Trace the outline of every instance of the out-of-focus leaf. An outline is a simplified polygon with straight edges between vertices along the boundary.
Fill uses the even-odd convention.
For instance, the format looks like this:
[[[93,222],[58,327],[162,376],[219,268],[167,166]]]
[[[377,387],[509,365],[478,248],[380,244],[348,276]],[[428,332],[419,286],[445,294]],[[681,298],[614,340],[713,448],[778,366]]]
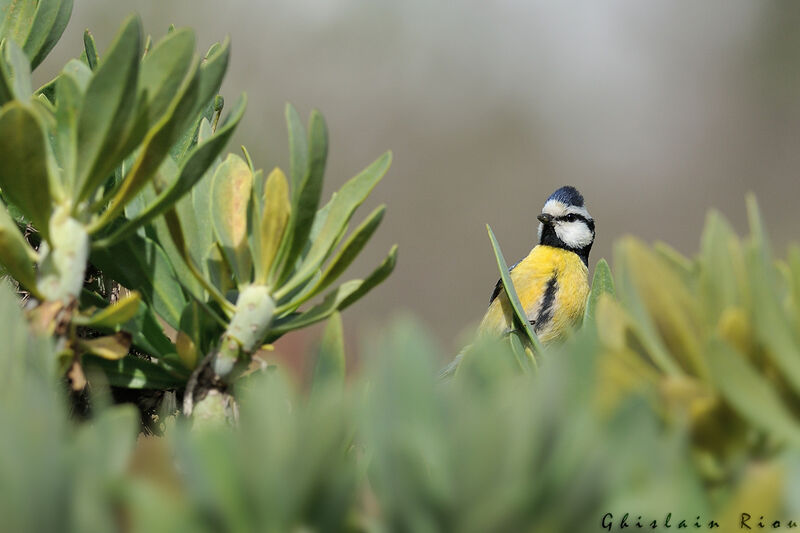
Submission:
[[[0,39],[8,37],[22,47],[30,60],[31,68],[38,66],[52,49],[61,36],[71,15],[73,0],[29,0],[13,1],[7,0],[0,3]]]
[[[33,262],[36,255],[25,240],[14,221],[8,213],[4,204],[0,203],[0,263],[11,276],[36,297],[42,299],[37,289],[36,276],[33,266]]]
[[[77,324],[88,327],[99,328],[114,328],[134,318],[139,310],[141,299],[140,293],[133,291],[121,299],[90,316],[77,316],[72,320]]]
[[[682,372],[679,365],[673,360],[658,334],[655,326],[635,286],[633,277],[629,267],[630,257],[629,250],[631,246],[637,244],[631,239],[623,239],[615,245],[615,268],[617,276],[616,292],[632,317],[631,323],[649,358],[663,371],[669,375],[680,375]]]
[[[605,259],[600,259],[595,266],[591,290],[587,302],[584,317],[584,322],[594,320],[597,303],[602,294],[609,294],[613,296],[615,293],[613,279],[609,265]]]
[[[324,331],[313,373],[312,389],[318,389],[333,383],[339,386],[343,386],[346,372],[345,352],[341,317],[338,312],[334,312],[329,319]]]
[[[292,203],[294,205],[302,190],[302,183],[307,174],[308,168],[308,141],[306,132],[299,115],[297,111],[292,104],[287,103],[285,109],[285,115],[288,129],[290,156],[290,172]]]
[[[311,278],[324,260],[328,257],[332,247],[340,237],[343,229],[349,221],[357,207],[365,200],[367,196],[387,171],[391,162],[391,152],[387,152],[359,174],[350,180],[342,187],[333,200],[324,225],[313,242],[299,269],[291,277],[276,293],[276,297],[280,299]]]
[[[748,467],[743,476],[738,488],[721,512],[719,520],[720,524],[737,524],[740,530],[746,529],[740,525],[744,519],[747,528],[753,529],[757,528],[762,516],[775,516],[781,507],[782,497],[785,491],[785,466],[775,462],[769,463],[755,464]]]
[[[263,212],[260,221],[259,233],[260,243],[259,247],[260,257],[254,259],[256,266],[256,282],[263,283],[267,281],[267,277],[272,268],[277,253],[285,234],[287,222],[290,216],[291,208],[288,185],[286,177],[280,169],[276,167],[268,176],[264,187]]]
[[[137,81],[141,51],[141,24],[137,17],[132,16],[127,19],[90,81],[85,96],[85,101],[92,103],[82,107],[78,122],[77,152],[80,156],[77,163],[76,200],[83,201],[107,178],[117,163],[114,156],[125,141],[128,124],[137,103]]]
[[[97,50],[95,41],[93,36],[89,30],[85,30],[83,37],[85,53],[88,65],[91,70],[95,70],[99,63],[99,56]]]
[[[701,254],[700,259],[702,263],[700,282],[703,292],[703,303],[711,320],[715,321],[726,308],[740,304],[735,266],[736,260],[741,261],[741,257],[736,257],[736,246],[738,239],[730,226],[718,212],[712,210],[707,218],[701,242]]]
[[[169,338],[165,335],[163,327],[151,308],[147,305],[141,305],[138,310],[136,316],[129,322],[122,326],[122,330],[126,331],[131,334],[133,345],[140,350],[155,358],[161,358],[176,351]]]
[[[27,37],[30,32],[37,5],[37,2],[31,0],[21,1],[3,0],[0,4],[0,38],[13,40],[19,47],[23,46]]]
[[[113,246],[98,248],[92,252],[91,261],[116,280],[128,287],[136,287],[148,303],[153,306],[154,311],[171,326],[177,329],[183,308],[186,304],[186,300],[172,268],[163,251],[155,242],[147,238],[133,236]]]
[[[236,155],[230,154],[226,160],[218,167],[213,179],[212,190],[212,216],[215,233],[225,255],[240,285],[249,283],[251,279],[252,260],[248,244],[248,211],[253,182],[253,175],[246,162]]]
[[[12,40],[6,40],[0,50],[0,105],[8,101],[15,99],[25,102],[30,98],[32,91],[30,72],[30,67],[28,59],[22,49]]]
[[[187,338],[183,339],[179,336],[177,344],[178,348],[178,354],[188,369],[193,369],[199,359],[203,356],[213,340],[220,335],[219,326],[213,323],[211,318],[196,300],[192,300],[184,309],[180,322],[180,332]]]
[[[676,360],[680,361],[684,369],[704,378],[708,372],[702,351],[703,338],[701,326],[703,324],[701,310],[697,301],[678,275],[660,258],[637,240],[627,239],[622,245],[625,255],[625,268],[638,297],[646,308],[646,315],[641,320],[651,320],[658,331],[658,336]]]
[[[795,316],[795,329],[800,331],[800,246],[796,245],[789,246],[788,257],[788,261],[790,269],[793,309]]]
[[[515,330],[510,332],[508,339],[509,345],[520,371],[527,371],[532,368],[535,368],[535,359],[532,353],[523,345],[521,334]]]
[[[193,370],[196,366],[199,359],[198,347],[197,346],[190,336],[182,331],[177,331],[176,346],[177,353],[182,363],[189,369]]]
[[[736,411],[754,426],[768,432],[778,439],[796,445],[800,444],[800,426],[783,404],[772,385],[755,371],[745,359],[728,345],[720,340],[712,339],[707,346],[706,352],[710,368],[711,379],[726,400]]]
[[[748,196],[747,201],[748,216],[751,232],[751,240],[749,252],[747,256],[750,276],[749,281],[752,311],[750,315],[755,336],[762,345],[766,347],[770,358],[778,367],[796,391],[800,391],[800,340],[787,317],[782,304],[778,297],[777,278],[775,268],[772,262],[769,242],[758,206],[753,196]]]
[[[184,377],[174,375],[158,365],[137,357],[126,357],[113,361],[90,355],[83,357],[84,366],[88,369],[97,368],[104,373],[110,385],[135,389],[164,389],[177,388],[184,385],[188,376]]]
[[[48,159],[46,142],[43,130],[34,112],[20,102],[13,102],[3,107],[0,117],[0,187],[7,198],[22,210],[25,215],[46,238],[49,233],[48,224],[52,208],[52,202],[47,164]]]
[[[129,334],[125,332],[120,332],[114,335],[87,339],[78,339],[76,343],[79,350],[95,355],[108,360],[119,360],[127,355],[131,345],[131,338]]]

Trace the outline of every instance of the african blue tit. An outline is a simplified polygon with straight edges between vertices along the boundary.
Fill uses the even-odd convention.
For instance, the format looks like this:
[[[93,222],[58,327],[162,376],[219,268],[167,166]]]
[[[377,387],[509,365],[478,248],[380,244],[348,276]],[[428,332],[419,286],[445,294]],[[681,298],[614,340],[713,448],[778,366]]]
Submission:
[[[584,203],[584,198],[575,187],[565,186],[555,191],[547,200],[538,219],[538,243],[526,257],[510,268],[510,276],[525,313],[540,341],[546,343],[562,337],[583,315],[590,288],[588,277],[588,259],[595,235],[595,224]],[[499,280],[491,296],[489,307],[479,327],[480,334],[501,335],[513,328],[512,309]]]

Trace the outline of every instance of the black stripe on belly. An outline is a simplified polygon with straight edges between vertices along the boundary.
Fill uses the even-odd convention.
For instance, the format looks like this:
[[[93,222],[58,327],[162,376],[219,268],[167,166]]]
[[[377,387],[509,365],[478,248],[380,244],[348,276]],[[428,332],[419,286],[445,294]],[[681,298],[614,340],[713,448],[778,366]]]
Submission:
[[[557,270],[547,283],[540,308],[534,323],[535,323],[535,330],[538,331],[548,323],[552,318],[554,310],[555,299],[558,288],[557,277]]]

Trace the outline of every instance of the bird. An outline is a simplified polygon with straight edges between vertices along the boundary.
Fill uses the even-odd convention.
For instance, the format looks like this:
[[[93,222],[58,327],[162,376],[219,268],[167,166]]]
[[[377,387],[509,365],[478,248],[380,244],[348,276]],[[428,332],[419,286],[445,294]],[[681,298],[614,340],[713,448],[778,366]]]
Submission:
[[[526,257],[510,267],[510,277],[525,313],[540,342],[544,345],[563,339],[569,330],[579,322],[583,315],[590,290],[588,275],[588,260],[595,236],[595,223],[587,208],[580,192],[574,186],[563,186],[549,196],[538,216],[537,242]],[[500,279],[497,283],[491,295],[488,308],[478,328],[478,337],[501,337],[514,330],[513,311]],[[450,363],[440,371],[439,377],[443,382],[452,379],[472,345],[463,348]]]
[[[537,243],[526,257],[510,267],[510,277],[528,320],[541,343],[545,344],[561,339],[582,318],[590,288],[588,276],[588,259],[595,237],[595,224],[579,191],[574,186],[563,186],[549,196],[538,216]],[[479,335],[489,335],[502,336],[513,329],[513,311],[500,279],[491,294],[489,306],[478,328]]]

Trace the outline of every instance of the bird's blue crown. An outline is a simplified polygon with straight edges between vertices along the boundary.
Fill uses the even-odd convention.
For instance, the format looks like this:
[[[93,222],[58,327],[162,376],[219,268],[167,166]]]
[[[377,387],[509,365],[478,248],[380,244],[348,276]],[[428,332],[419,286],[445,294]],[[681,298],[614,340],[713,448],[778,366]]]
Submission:
[[[584,207],[584,199],[580,192],[575,188],[571,186],[563,186],[554,192],[547,200],[555,200],[569,206]]]

